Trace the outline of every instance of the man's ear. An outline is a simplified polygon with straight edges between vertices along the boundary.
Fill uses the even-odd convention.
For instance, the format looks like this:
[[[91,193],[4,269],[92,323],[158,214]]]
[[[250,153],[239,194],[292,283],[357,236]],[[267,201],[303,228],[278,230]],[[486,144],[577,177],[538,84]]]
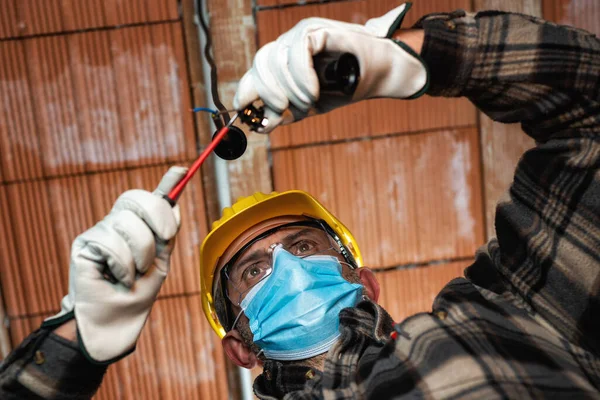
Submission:
[[[222,338],[222,346],[229,359],[235,364],[246,369],[251,369],[256,366],[258,360],[255,354],[244,343],[240,334],[237,330],[231,330]]]
[[[365,289],[366,294],[372,301],[377,302],[379,297],[380,291],[380,286],[377,280],[373,271],[365,267],[363,267],[356,270],[361,281]]]

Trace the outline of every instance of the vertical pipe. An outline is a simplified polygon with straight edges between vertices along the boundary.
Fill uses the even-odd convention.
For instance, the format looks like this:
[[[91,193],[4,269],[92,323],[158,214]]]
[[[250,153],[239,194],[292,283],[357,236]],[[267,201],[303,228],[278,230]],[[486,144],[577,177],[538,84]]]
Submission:
[[[252,378],[250,370],[243,368],[239,367],[240,383],[242,392],[242,396],[243,400],[250,400],[254,399],[253,393]]]
[[[9,321],[8,317],[5,312],[5,307],[1,290],[0,293],[0,353],[0,360],[6,359],[11,350],[11,343],[9,331],[8,332]]]
[[[221,209],[232,205],[228,169],[226,161],[214,156],[215,177],[217,188],[218,204]],[[240,382],[239,383],[243,400],[253,400],[252,380],[250,371],[244,368],[238,368]],[[216,108],[210,90],[210,67],[204,57],[201,57],[203,73],[204,77],[207,106],[211,108]],[[206,2],[202,2],[203,6],[202,11],[197,9],[210,27],[210,20],[208,12],[206,8]],[[203,54],[203,50],[206,43],[206,38],[204,35],[203,30],[199,28],[198,31],[201,50],[200,53]],[[215,132],[216,128],[211,118],[211,131]],[[197,18],[198,12],[195,19],[195,24],[199,26],[199,22]]]

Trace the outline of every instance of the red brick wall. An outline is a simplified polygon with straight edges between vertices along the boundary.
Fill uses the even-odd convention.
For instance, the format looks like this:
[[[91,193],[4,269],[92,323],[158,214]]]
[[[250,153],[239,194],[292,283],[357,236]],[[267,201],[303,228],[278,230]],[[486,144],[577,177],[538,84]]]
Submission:
[[[120,192],[133,187],[152,189],[171,164],[189,164],[197,154],[196,143],[210,137],[200,116],[196,125],[186,110],[190,107],[190,83],[196,95],[204,89],[187,78],[197,73],[200,59],[190,59],[176,0],[89,1],[57,0],[6,0],[0,6],[0,233],[2,239],[0,282],[12,341],[15,345],[47,316],[55,313],[66,290],[70,244],[75,236],[106,214]],[[282,128],[269,137],[249,135],[249,150],[240,160],[228,163],[232,198],[258,191],[304,189],[315,195],[350,227],[357,237],[368,265],[375,268],[382,287],[381,302],[396,320],[430,309],[431,301],[443,285],[461,272],[471,262],[475,249],[493,235],[494,202],[512,180],[512,170],[523,150],[532,145],[516,125],[497,125],[477,113],[468,101],[426,98],[410,101],[372,100]],[[206,204],[216,202],[198,176],[180,199],[183,221],[170,276],[153,311],[135,354],[111,367],[98,399],[220,399],[229,397],[223,354],[219,343],[200,311],[197,271],[198,246],[208,229]],[[250,64],[257,47],[273,39],[302,18],[313,15],[361,23],[401,3],[394,0],[365,0],[297,3],[292,0],[258,0],[254,11],[250,0],[237,3],[209,0],[215,55],[220,71],[220,93],[229,107],[237,82]],[[600,10],[595,0],[416,0],[405,23],[406,27],[426,12],[496,8],[543,15],[554,21],[574,24],[599,34]]]
[[[13,345],[17,344],[46,317],[59,311],[60,300],[67,290],[70,245],[75,236],[103,217],[121,192],[131,188],[153,189],[169,166],[176,164],[188,165],[196,156],[197,133],[188,110],[191,105],[182,21],[176,0],[107,1],[11,0],[0,4],[0,233],[3,239],[0,255],[2,293]],[[180,199],[183,224],[174,253],[171,273],[152,312],[135,354],[111,367],[97,399],[214,399],[227,397],[227,378],[220,344],[205,320],[200,305],[198,267],[199,245],[207,230],[204,196],[201,178],[196,177]]]

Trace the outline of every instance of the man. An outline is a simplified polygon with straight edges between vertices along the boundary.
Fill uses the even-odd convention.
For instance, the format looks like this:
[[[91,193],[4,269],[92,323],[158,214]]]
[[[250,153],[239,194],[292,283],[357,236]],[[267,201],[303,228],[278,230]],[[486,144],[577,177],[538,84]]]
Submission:
[[[508,194],[499,202],[496,215],[497,237],[481,248],[464,276],[449,282],[433,302],[432,313],[420,313],[398,324],[376,303],[380,291],[374,275],[364,267],[357,243],[344,225],[307,194],[297,191],[247,197],[226,210],[203,243],[201,257],[202,299],[204,310],[231,361],[247,369],[262,363],[264,370],[253,385],[257,396],[264,399],[425,397],[430,398],[533,398],[546,397],[599,398],[600,381],[600,41],[589,33],[521,15],[496,12],[435,14],[423,17],[410,31],[399,28],[408,6],[404,5],[362,26],[321,19],[307,19],[257,53],[253,67],[242,80],[235,101],[238,109],[259,98],[267,105],[268,129],[308,116],[311,108],[322,113],[343,104],[345,99],[319,98],[318,82],[310,64],[314,54],[351,52],[360,60],[361,82],[350,102],[375,97],[413,98],[423,94],[466,97],[494,119],[504,122],[521,122],[525,132],[537,140],[537,146],[523,155]],[[156,269],[167,272],[169,250],[179,222],[177,211],[159,202],[160,197],[140,191],[124,193],[106,219],[76,240],[73,250],[70,291],[59,316],[48,320],[4,362],[0,383],[2,398],[89,398],[100,383],[105,365],[132,351],[162,279],[148,280]],[[175,169],[159,186],[159,196],[178,181],[182,171]],[[101,279],[105,265],[121,283]],[[135,232],[116,222],[127,215]],[[63,339],[76,337],[79,347]],[[133,294],[139,283],[143,293]]]

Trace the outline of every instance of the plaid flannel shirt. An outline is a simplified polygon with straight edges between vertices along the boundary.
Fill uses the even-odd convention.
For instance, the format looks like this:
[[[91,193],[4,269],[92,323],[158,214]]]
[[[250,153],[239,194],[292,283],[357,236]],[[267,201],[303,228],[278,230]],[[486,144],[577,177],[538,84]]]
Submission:
[[[475,263],[466,269],[464,278],[457,278],[447,284],[434,301],[432,312],[417,314],[396,325],[382,308],[368,301],[340,313],[341,338],[329,351],[323,373],[269,360],[253,387],[258,398],[312,399],[463,398],[484,399],[507,398],[600,398],[600,175],[600,40],[587,32],[550,23],[530,16],[491,11],[474,14],[459,11],[449,14],[436,14],[423,17],[415,26],[425,30],[425,39],[421,55],[430,70],[430,96],[466,96],[481,110],[499,122],[521,122],[524,131],[535,139],[538,145],[521,156],[510,191],[498,203],[495,220],[497,237],[477,252]]]
[[[529,16],[498,12],[466,13],[459,11],[449,14],[435,14],[424,17],[415,25],[426,30],[422,55],[430,71],[430,96],[466,96],[481,110],[499,122],[521,122],[524,131],[538,141],[536,147],[522,155],[510,190],[499,202],[496,215],[496,237],[477,252],[475,263],[465,270],[465,277],[450,281],[435,299],[431,313],[419,313],[396,325],[382,307],[367,301],[340,312],[341,339],[329,351],[323,372],[268,360],[253,387],[257,396],[263,399],[283,398],[291,399],[418,398],[538,398],[543,397],[600,398],[600,97],[600,41],[588,32],[549,23]],[[104,369],[92,369],[75,350],[60,357],[61,352],[71,349],[51,335],[36,333],[19,347],[0,369],[0,399],[20,398],[19,391],[49,399],[90,397],[102,378]],[[44,348],[48,362],[37,366],[35,353]]]

